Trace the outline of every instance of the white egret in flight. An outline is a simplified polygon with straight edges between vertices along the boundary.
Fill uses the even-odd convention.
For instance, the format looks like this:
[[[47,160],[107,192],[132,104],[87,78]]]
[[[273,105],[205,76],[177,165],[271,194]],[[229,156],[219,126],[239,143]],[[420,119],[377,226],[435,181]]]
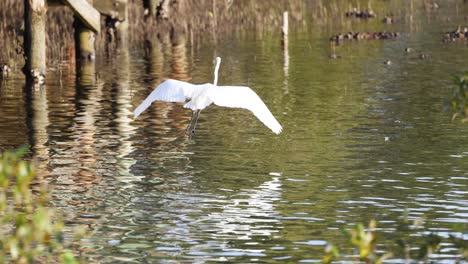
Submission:
[[[283,130],[281,126],[257,94],[253,90],[248,87],[240,86],[217,86],[219,65],[220,67],[221,58],[217,56],[214,74],[214,84],[209,83],[197,85],[173,79],[168,79],[155,88],[151,94],[134,110],[134,118],[138,117],[146,109],[155,101],[176,102],[185,102],[190,99],[184,106],[184,108],[190,108],[193,112],[192,118],[188,127],[188,131],[190,131],[194,134],[200,112],[213,103],[220,106],[235,108],[244,108],[249,110],[262,122],[275,133],[278,134]]]

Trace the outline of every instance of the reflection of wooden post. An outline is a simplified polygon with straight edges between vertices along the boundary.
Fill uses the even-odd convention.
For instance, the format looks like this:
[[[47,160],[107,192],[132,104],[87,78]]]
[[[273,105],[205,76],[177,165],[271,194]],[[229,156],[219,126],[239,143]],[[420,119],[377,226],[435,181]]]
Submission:
[[[155,87],[159,83],[163,73],[164,65],[164,56],[162,50],[162,45],[160,41],[157,37],[154,37],[153,40],[149,40],[145,42],[145,47],[147,59],[149,62],[147,70],[147,74],[151,77],[148,87]]]
[[[31,149],[34,153],[35,157],[42,161],[37,165],[38,175],[48,175],[48,161],[50,161],[49,146],[48,148],[47,144],[49,140],[48,126],[50,125],[48,104],[47,95],[47,89],[41,89],[37,90],[29,89],[32,90],[32,126],[33,136],[32,134],[33,141],[31,145]]]
[[[186,43],[185,35],[181,34],[174,34],[172,42],[172,52],[173,56],[172,57],[172,78],[179,79],[177,80],[187,81],[191,79],[189,75],[187,70],[188,66],[187,58]]]
[[[95,67],[95,63],[94,61],[90,61],[82,60],[81,62],[76,64],[76,66],[77,82],[80,87],[87,86],[94,86],[96,82],[96,78],[95,75],[96,71]]]
[[[26,63],[24,71],[28,78],[33,76],[33,72],[44,77],[46,73],[46,47],[45,24],[47,7],[46,0],[24,0],[25,38],[24,44],[25,46],[25,61]]]
[[[74,26],[75,30],[75,42],[76,56],[78,60],[83,61],[93,61],[95,57],[95,34],[88,26],[84,24],[80,17],[76,15],[75,16]],[[93,0],[88,0],[88,2],[92,4]]]

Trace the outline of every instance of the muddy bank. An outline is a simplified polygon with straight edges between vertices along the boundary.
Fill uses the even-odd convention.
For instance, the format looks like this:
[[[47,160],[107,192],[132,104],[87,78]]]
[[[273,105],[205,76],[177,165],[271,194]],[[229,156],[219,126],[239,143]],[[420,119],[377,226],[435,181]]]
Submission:
[[[253,28],[261,30],[279,29],[281,22],[281,15],[284,10],[289,10],[292,22],[302,20],[305,1],[288,1],[284,0],[276,1],[221,1],[203,0],[197,1],[179,0],[166,1],[165,9],[153,15],[146,14],[142,0],[129,0],[128,16],[129,20],[128,45],[133,46],[142,46],[147,41],[165,35],[173,36],[180,34],[190,35],[196,42],[197,38],[215,38],[241,28]],[[23,21],[23,1],[13,0],[0,1],[0,36],[6,48],[0,50],[0,63],[4,63],[16,68],[23,63],[23,52],[22,47],[24,26]],[[49,7],[47,14],[47,49],[48,65],[57,64],[64,61],[73,61],[75,56],[73,33],[73,15],[68,7]],[[102,33],[98,35],[96,43],[98,52],[106,49],[106,43],[111,39],[109,27],[121,21],[113,21],[102,17]]]
[[[195,1],[183,0],[166,0],[164,5],[160,7],[158,14],[149,15],[145,11],[142,0],[129,0],[128,18],[129,26],[128,36],[123,44],[128,45],[133,49],[143,49],[157,39],[169,39],[174,42],[181,34],[187,40],[187,44],[196,44],[202,39],[211,39],[214,43],[218,39],[230,36],[235,32],[249,30],[253,31],[257,34],[281,31],[282,15],[286,9],[289,13],[289,23],[292,31],[299,26],[310,25],[311,30],[324,30],[318,26],[340,27],[339,32],[356,32],[355,26],[345,14],[355,6],[359,10],[373,10],[373,14],[379,17],[389,13],[394,13],[399,19],[400,24],[411,23],[412,12],[427,12],[428,16],[437,11],[427,8],[428,0],[416,0],[411,2],[400,0],[389,2],[377,0],[357,0],[353,3],[343,0],[282,0],[274,1],[228,0],[224,1],[202,0]],[[57,67],[62,64],[73,65],[75,58],[75,52],[73,34],[73,15],[68,8],[60,7],[50,7],[47,16],[47,66]],[[23,1],[15,0],[2,0],[0,4],[0,38],[4,48],[0,49],[0,63],[9,65],[14,73],[24,65],[22,45],[23,36]],[[103,16],[101,25],[102,33],[97,36],[96,47],[98,56],[102,56],[113,47],[114,43],[109,46],[109,31],[107,27],[116,21],[106,20]],[[365,30],[369,32],[379,32],[385,30],[379,20],[378,25],[369,23]],[[461,2],[457,0],[448,0],[439,9],[450,8]],[[324,39],[330,38],[328,34]]]

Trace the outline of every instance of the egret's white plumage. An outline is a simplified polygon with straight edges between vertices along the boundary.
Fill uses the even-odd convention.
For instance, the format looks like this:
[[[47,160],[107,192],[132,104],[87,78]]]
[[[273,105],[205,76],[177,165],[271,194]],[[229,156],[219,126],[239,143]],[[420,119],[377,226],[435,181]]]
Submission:
[[[275,133],[278,134],[283,130],[281,126],[271,113],[267,107],[256,93],[248,87],[240,86],[216,86],[218,78],[218,71],[221,59],[217,56],[216,61],[214,85],[208,83],[206,84],[196,85],[181,81],[169,79],[160,84],[134,111],[134,117],[137,117],[155,101],[176,102],[185,102],[191,100],[183,106],[193,110],[198,119],[199,112],[213,103],[219,106],[235,108],[244,108],[249,110],[262,122]]]

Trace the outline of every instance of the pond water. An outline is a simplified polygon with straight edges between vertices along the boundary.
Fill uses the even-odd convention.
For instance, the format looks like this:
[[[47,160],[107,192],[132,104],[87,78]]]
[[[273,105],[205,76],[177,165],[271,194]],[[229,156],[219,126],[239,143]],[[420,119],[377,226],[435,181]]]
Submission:
[[[89,261],[129,263],[133,262],[198,263],[215,261],[248,262],[320,262],[327,241],[346,246],[346,239],[341,230],[375,218],[378,222],[379,243],[391,244],[398,236],[397,228],[407,211],[409,220],[427,217],[427,230],[446,237],[452,235],[467,239],[468,207],[468,125],[457,119],[453,123],[450,102],[454,87],[452,76],[467,70],[468,48],[466,42],[442,43],[443,33],[463,24],[467,7],[462,5],[460,10],[442,8],[435,14],[419,10],[413,17],[402,11],[400,23],[382,26],[381,21],[342,23],[331,26],[307,23],[290,31],[287,51],[282,48],[279,32],[239,31],[224,39],[209,39],[193,44],[181,35],[175,40],[156,41],[149,47],[132,47],[98,59],[97,74],[76,79],[69,62],[50,69],[47,85],[42,88],[26,87],[20,73],[3,82],[0,91],[0,151],[11,149],[28,143],[37,162],[39,178],[52,186],[53,204],[63,212],[69,226],[86,223],[94,233],[87,243]],[[202,112],[195,137],[190,140],[185,132],[191,113],[177,104],[155,103],[135,121],[132,116],[133,109],[165,78],[174,78],[199,83],[212,82],[215,55],[222,57],[219,85],[247,85],[255,90],[283,126],[283,133],[276,136],[247,111],[213,106]],[[328,40],[331,35],[348,30],[352,26],[364,30],[381,29],[402,32],[397,40],[347,42],[334,48],[340,59],[330,59],[329,54],[333,52]],[[452,244],[443,244],[441,254],[432,257],[438,261],[453,261],[458,256]],[[415,51],[406,54],[406,47],[410,47]],[[456,228],[464,225],[465,233]]]

